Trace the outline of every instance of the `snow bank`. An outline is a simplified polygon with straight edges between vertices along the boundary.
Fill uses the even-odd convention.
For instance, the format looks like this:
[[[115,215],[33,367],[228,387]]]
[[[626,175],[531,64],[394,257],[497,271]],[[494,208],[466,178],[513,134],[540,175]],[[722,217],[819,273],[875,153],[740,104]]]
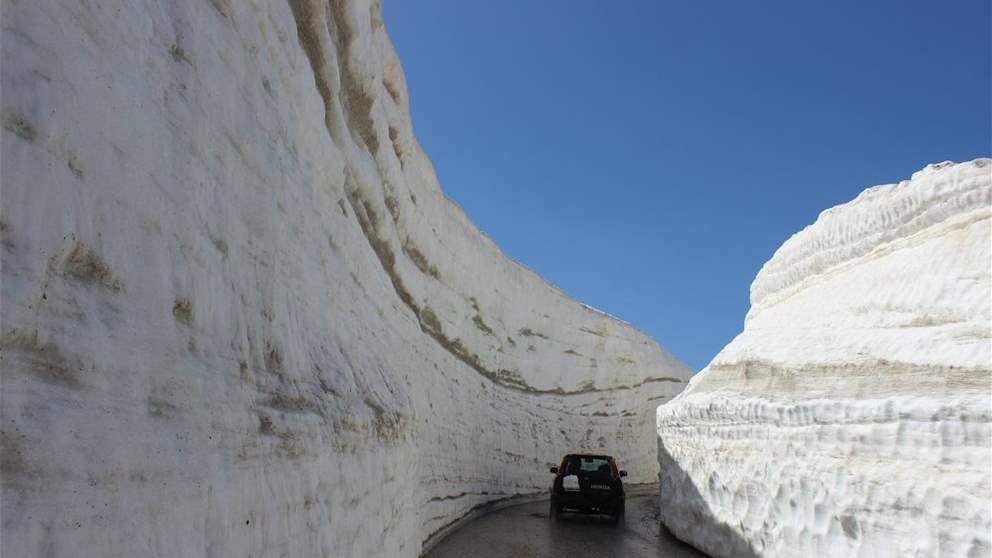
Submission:
[[[653,481],[658,468],[652,445],[654,407],[680,391],[691,371],[633,327],[575,302],[505,256],[442,194],[429,161],[412,135],[404,75],[382,24],[378,2],[102,1],[4,2],[2,45],[2,367],[2,548],[4,556],[416,556],[429,536],[484,502],[548,488],[547,468],[569,449],[616,453],[634,481]]]
[[[902,183],[871,188],[850,202],[823,212],[815,223],[789,239],[759,273],[752,286],[752,306],[743,332],[721,351],[680,396],[657,410],[663,522],[678,536],[717,556],[986,556],[990,555],[991,374],[990,360],[990,216],[992,159],[979,159],[968,163],[931,165]]]

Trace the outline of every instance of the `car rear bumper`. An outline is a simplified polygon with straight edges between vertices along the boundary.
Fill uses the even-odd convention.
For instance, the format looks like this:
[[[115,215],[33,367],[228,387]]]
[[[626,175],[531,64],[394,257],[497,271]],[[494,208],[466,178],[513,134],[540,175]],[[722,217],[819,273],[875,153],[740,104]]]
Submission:
[[[610,493],[596,494],[589,494],[564,492],[551,495],[553,503],[567,510],[578,511],[584,513],[615,513],[623,504],[623,494],[614,494]]]

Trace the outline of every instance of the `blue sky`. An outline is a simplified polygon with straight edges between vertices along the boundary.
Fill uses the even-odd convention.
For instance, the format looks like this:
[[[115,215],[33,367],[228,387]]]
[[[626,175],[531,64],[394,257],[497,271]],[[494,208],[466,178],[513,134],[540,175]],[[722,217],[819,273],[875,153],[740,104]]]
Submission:
[[[383,14],[409,83],[415,133],[432,159],[445,192],[507,253],[580,300],[631,322],[698,370],[743,328],[752,278],[783,241],[816,219],[819,211],[850,199],[867,186],[899,181],[930,162],[989,156],[991,79],[989,0],[931,1],[854,1],[560,0],[384,0]]]

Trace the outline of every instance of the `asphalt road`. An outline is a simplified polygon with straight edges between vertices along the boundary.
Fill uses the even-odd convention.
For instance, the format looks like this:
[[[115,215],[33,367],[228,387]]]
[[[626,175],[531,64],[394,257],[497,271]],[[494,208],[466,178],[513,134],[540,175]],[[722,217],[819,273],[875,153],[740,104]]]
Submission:
[[[587,516],[565,513],[557,523],[548,518],[549,503],[545,501],[518,505],[493,512],[473,521],[451,534],[426,554],[426,558],[460,558],[465,557],[494,558],[559,557],[566,558],[622,556],[628,558],[697,558],[706,556],[676,539],[661,526],[658,517],[657,497],[653,495],[627,496],[626,519],[622,525],[613,526],[607,516]]]

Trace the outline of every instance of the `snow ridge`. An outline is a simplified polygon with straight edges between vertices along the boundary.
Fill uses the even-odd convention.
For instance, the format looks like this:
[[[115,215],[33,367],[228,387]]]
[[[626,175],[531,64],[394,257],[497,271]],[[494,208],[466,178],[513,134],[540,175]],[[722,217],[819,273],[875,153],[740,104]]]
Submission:
[[[955,224],[965,221],[988,218],[992,196],[987,180],[992,159],[982,158],[958,166],[950,162],[932,164],[915,173],[911,180],[868,188],[853,200],[822,212],[816,222],[789,238],[762,267],[751,286],[751,315],[787,297],[788,293],[801,288],[804,281],[876,251],[884,250],[888,244],[909,238],[923,230],[951,221]]]
[[[677,536],[716,556],[907,556],[986,557],[990,556],[992,439],[992,276],[989,158],[965,163],[932,165],[902,183],[870,188],[852,201],[823,212],[817,222],[790,238],[761,270],[752,287],[752,306],[743,332],[727,345],[678,397],[657,409],[662,520]]]
[[[548,468],[569,450],[617,453],[634,482],[651,482],[657,473],[652,412],[683,388],[692,371],[640,331],[572,299],[502,253],[442,192],[429,161],[412,132],[405,79],[375,0],[290,0],[286,2],[54,0],[3,5],[0,248],[0,301],[2,552],[3,556],[413,556],[455,520],[489,502],[547,490]]]

